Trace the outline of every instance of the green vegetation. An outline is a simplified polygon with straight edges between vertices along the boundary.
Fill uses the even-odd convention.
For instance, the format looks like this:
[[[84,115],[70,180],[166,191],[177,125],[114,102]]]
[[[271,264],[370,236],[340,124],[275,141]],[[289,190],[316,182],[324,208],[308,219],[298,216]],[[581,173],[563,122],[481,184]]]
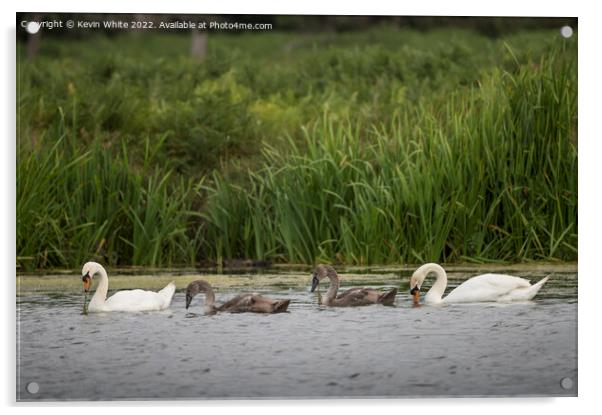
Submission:
[[[278,262],[336,261],[353,264],[441,261],[471,261],[576,260],[577,256],[577,39],[562,39],[556,31],[524,32],[496,40],[456,29],[422,32],[384,28],[338,34],[257,33],[238,35],[209,35],[209,54],[202,64],[187,57],[189,37],[138,35],[70,41],[47,39],[36,59],[18,59],[17,266],[22,268],[75,267],[92,257],[113,265],[174,266],[236,258],[266,259]]]

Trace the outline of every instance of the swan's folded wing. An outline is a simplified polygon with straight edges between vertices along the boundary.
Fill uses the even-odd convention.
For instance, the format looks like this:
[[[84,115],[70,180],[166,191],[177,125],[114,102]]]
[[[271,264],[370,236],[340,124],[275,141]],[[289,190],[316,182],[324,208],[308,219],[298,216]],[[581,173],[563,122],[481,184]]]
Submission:
[[[472,302],[495,301],[506,295],[513,290],[526,288],[530,287],[530,282],[522,278],[512,276],[497,274],[484,274],[469,279],[450,292],[444,299],[445,302]]]
[[[247,309],[250,305],[251,299],[251,294],[243,294],[234,297],[226,302],[220,306],[216,307],[219,311],[238,312],[242,312]]]
[[[380,293],[376,290],[371,288],[353,288],[347,290],[340,294],[336,298],[336,302],[340,305],[344,305],[355,306],[376,303]]]
[[[351,288],[337,294],[336,298],[339,299],[346,297],[363,290],[365,288],[361,288],[355,287],[357,288]]]
[[[127,290],[117,292],[106,300],[104,307],[109,311],[148,311],[161,310],[165,308],[165,300],[164,296],[158,293],[139,289]]]

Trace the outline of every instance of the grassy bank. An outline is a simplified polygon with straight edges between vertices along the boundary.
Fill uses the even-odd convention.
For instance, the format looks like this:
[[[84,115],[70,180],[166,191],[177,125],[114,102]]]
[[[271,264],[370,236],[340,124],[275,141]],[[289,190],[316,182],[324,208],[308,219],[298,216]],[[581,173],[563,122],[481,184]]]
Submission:
[[[278,262],[336,261],[349,264],[448,261],[576,260],[577,251],[576,39],[563,39],[555,32],[528,32],[497,40],[453,29],[423,33],[382,28],[360,33],[299,35],[280,33],[209,37],[209,57],[201,64],[185,56],[189,38],[170,36],[95,40],[91,42],[49,41],[39,58],[19,61],[17,197],[17,265],[25,269],[79,265],[90,257],[115,265],[171,266],[235,258],[267,259]]]

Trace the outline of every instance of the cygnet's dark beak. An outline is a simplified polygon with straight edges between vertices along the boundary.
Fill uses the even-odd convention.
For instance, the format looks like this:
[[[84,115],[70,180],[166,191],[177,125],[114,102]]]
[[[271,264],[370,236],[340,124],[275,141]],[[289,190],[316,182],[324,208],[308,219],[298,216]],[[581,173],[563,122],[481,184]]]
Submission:
[[[317,287],[319,283],[319,280],[315,275],[312,280],[312,283],[311,292],[314,292]]]
[[[191,296],[188,292],[186,295],[186,309],[188,309],[193,298],[193,296]]]

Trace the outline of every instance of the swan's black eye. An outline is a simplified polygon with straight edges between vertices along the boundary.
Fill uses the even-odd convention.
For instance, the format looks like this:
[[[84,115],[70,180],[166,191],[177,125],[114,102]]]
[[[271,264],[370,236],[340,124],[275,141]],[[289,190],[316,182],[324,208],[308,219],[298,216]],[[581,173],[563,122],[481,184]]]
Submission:
[[[82,281],[84,281],[84,282],[90,279],[89,272],[85,272],[87,273],[83,276],[82,277]]]

